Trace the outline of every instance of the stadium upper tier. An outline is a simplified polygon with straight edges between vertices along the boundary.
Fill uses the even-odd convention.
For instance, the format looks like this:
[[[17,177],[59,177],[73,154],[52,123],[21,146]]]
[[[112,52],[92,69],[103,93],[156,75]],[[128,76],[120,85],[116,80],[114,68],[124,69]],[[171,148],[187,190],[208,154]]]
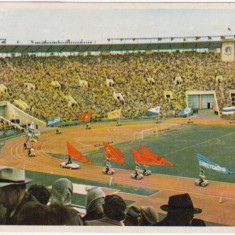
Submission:
[[[64,42],[58,41],[47,41],[37,42],[33,41],[29,42],[23,42],[19,41],[15,42],[9,42],[5,39],[1,41],[0,48],[0,53],[25,53],[23,54],[32,53],[47,53],[90,52],[115,51],[130,51],[163,50],[170,50],[193,49],[204,49],[213,50],[220,49],[224,40],[234,40],[235,35],[228,35],[224,36],[205,36],[183,37],[167,37],[145,38],[110,38],[105,41],[84,41],[72,42],[68,40]]]
[[[187,106],[186,92],[191,90],[208,91],[215,91],[217,97],[220,110],[225,106],[231,106],[232,102],[230,90],[235,88],[235,81],[234,77],[235,62],[225,63],[220,60],[220,54],[213,52],[202,53],[193,51],[179,52],[174,52],[128,53],[120,55],[106,54],[82,56],[61,56],[39,57],[30,56],[26,57],[12,57],[0,58],[0,72],[1,82],[4,88],[0,95],[0,101],[8,101],[14,104],[16,100],[21,100],[29,106],[25,112],[41,120],[47,120],[61,114],[62,120],[72,120],[77,119],[79,114],[88,111],[92,111],[92,118],[106,116],[108,112],[121,108],[123,117],[139,117],[145,115],[148,109],[160,105],[161,105],[161,115],[173,115],[183,108]],[[114,84],[112,83],[108,86],[107,79],[113,80]],[[33,85],[29,87],[24,85],[29,83]],[[86,81],[84,87],[82,81]],[[58,83],[51,83],[56,80]],[[68,97],[72,98],[73,103]]]

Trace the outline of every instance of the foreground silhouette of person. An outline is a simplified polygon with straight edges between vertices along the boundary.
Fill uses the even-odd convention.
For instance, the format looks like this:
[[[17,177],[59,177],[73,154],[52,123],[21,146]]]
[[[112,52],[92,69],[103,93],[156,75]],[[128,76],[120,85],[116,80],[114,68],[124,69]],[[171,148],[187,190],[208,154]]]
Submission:
[[[49,190],[43,185],[39,184],[35,184],[31,185],[28,189],[28,193],[29,192],[35,196],[39,202],[46,205],[49,201],[51,194]]]
[[[95,188],[89,189],[87,190],[86,203],[86,215],[83,217],[83,221],[100,219],[104,216],[103,207],[104,202],[105,194],[101,188],[99,187],[93,187]]]
[[[197,214],[201,213],[203,211],[199,208],[194,208],[193,203],[188,193],[184,193],[186,194],[181,194],[170,196],[169,199],[168,204],[164,205],[163,204],[160,208],[164,211],[168,212],[165,218],[161,221],[155,224],[157,226],[193,226],[194,223],[198,224],[200,220],[193,222],[194,218],[194,215]],[[203,221],[200,222],[205,224]]]
[[[31,203],[37,203],[39,204],[38,200],[29,192],[27,192],[26,188],[26,184],[30,182],[31,182],[31,180],[25,178],[25,171],[21,169],[11,168],[6,167],[0,170],[0,204],[1,204],[6,208],[6,212],[2,220],[2,224],[9,225],[15,225],[16,223],[16,219],[20,211],[26,204]]]
[[[48,204],[50,205],[57,204],[62,204],[71,209],[76,213],[73,214],[75,218],[75,220],[79,220],[81,226],[83,223],[82,219],[81,214],[74,205],[72,205],[73,183],[68,179],[66,178],[61,178],[57,180],[52,184],[51,196]]]
[[[158,221],[158,214],[155,208],[151,206],[145,206],[139,207],[135,206],[131,206],[127,211],[126,216],[124,222],[125,226],[147,226],[156,224]]]
[[[77,213],[73,210],[62,204],[55,203],[48,206],[44,204],[36,204],[28,203],[27,205],[23,207],[18,216],[16,222],[16,224],[23,225],[82,225],[80,224],[80,220],[77,216]]]
[[[100,219],[87,221],[86,220],[85,225],[100,226],[124,226],[123,222],[122,224],[122,220],[124,220],[125,216],[126,204],[125,202],[120,196],[116,195],[107,195],[104,200],[103,208],[104,212],[104,216]]]

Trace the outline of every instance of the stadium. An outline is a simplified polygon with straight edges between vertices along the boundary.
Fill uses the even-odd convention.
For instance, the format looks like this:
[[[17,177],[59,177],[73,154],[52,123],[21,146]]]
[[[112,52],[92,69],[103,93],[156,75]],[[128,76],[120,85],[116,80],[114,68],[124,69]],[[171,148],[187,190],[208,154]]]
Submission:
[[[1,80],[0,85],[0,165],[24,169],[27,177],[34,180],[30,184],[38,183],[50,188],[55,180],[65,176],[73,182],[74,190],[72,201],[83,212],[86,207],[86,187],[100,186],[106,194],[117,194],[125,200],[127,206],[153,206],[159,214],[159,221],[167,214],[161,210],[161,205],[166,204],[169,197],[176,194],[189,193],[195,207],[201,208],[203,212],[196,217],[206,222],[206,226],[235,226],[235,216],[233,212],[235,208],[235,165],[234,160],[235,144],[234,140],[235,128],[234,124],[235,100],[235,35],[223,35],[207,36],[139,38],[108,38],[104,42],[80,41],[32,41],[28,43],[9,43],[5,38],[1,40],[0,49]],[[137,162],[133,148],[139,152],[143,151],[142,146],[164,159],[163,163],[147,163]],[[146,167],[153,173],[139,180],[131,177],[137,165],[141,168]],[[202,167],[209,183],[205,188],[195,185]],[[105,144],[113,151],[120,151],[123,159],[121,163],[108,156]],[[66,162],[69,154],[72,158],[72,163],[79,165],[79,169],[69,169],[60,166],[62,162]],[[111,175],[102,173],[108,158],[115,173]],[[203,156],[211,167],[203,167],[197,158],[198,154]],[[86,158],[79,159],[75,156],[73,148]],[[28,153],[28,149],[35,151],[33,157]],[[158,107],[158,112],[152,113],[154,107]],[[185,111],[190,109],[190,113]]]

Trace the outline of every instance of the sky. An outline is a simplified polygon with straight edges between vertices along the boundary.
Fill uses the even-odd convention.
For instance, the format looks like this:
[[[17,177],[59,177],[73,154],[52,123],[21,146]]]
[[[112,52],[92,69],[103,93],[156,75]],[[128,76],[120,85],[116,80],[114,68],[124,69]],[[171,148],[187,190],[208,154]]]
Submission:
[[[29,3],[19,3],[5,4],[0,2],[0,38],[6,38],[8,43],[13,43],[19,40],[20,42],[35,41],[64,41],[68,39],[72,41],[88,40],[93,41],[107,40],[107,38],[134,38],[192,36],[227,35],[235,34],[235,3],[230,4],[226,3],[220,5],[201,3],[202,5],[187,4],[186,9],[184,4],[177,3],[171,4],[132,4],[123,3],[111,5],[107,3],[100,4],[94,3],[88,4],[87,6],[76,3],[56,3],[43,3],[39,4]],[[229,26],[232,31],[227,31]]]

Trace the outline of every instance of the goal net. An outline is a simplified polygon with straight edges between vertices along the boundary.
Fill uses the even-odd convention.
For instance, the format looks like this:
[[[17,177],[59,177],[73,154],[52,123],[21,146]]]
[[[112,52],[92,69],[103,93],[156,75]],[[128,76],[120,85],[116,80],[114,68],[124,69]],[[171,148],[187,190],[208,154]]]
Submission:
[[[158,129],[156,126],[155,128],[145,129],[139,132],[134,132],[134,139],[137,140],[144,140],[144,137],[153,135],[157,135],[158,137]]]

